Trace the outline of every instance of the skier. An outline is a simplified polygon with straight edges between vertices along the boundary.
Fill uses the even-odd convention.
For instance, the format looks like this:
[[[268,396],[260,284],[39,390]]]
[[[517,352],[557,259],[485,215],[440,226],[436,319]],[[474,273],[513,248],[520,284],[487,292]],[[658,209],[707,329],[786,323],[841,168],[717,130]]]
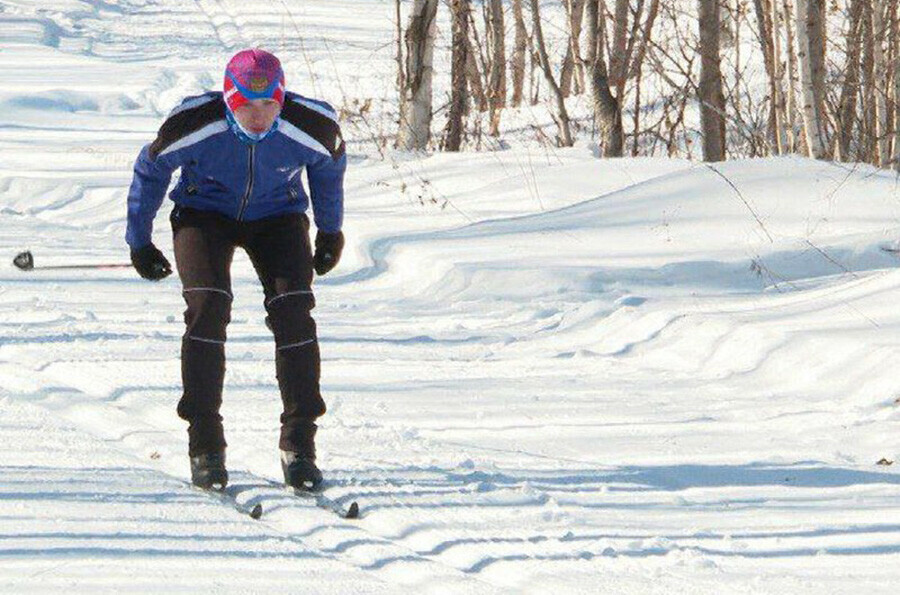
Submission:
[[[315,323],[310,313],[315,304],[312,289],[313,269],[321,277],[335,267],[342,253],[343,179],[346,167],[345,147],[334,110],[327,103],[287,92],[279,58],[261,49],[246,49],[233,56],[225,69],[224,93],[215,91],[186,98],[167,116],[154,141],[143,147],[135,163],[133,180],[129,191],[126,239],[135,269],[145,279],[160,280],[172,273],[170,263],[151,241],[153,222],[175,169],[181,168],[180,180],[169,195],[174,204],[170,219],[173,231],[175,260],[187,307],[181,351],[183,393],[176,411],[188,424],[191,482],[199,487],[223,489],[228,480],[225,462],[226,444],[220,411],[225,367],[224,347],[232,300],[230,266],[236,246],[246,250],[265,292],[266,324],[274,334],[276,374],[283,404],[279,445],[286,484],[298,488],[318,488],[323,477],[315,462],[315,420],[327,411],[320,393],[320,356]],[[308,199],[299,175],[305,167],[317,231],[314,256],[309,241]]]

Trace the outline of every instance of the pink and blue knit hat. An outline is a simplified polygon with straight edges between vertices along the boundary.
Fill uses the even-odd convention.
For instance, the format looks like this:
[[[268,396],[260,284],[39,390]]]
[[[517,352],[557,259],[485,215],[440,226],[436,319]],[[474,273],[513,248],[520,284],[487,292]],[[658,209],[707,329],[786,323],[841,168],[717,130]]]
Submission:
[[[224,97],[229,109],[232,113],[241,106],[254,99],[274,99],[284,106],[285,88],[285,78],[280,62],[276,56],[262,49],[255,48],[242,50],[233,56],[226,67],[224,79]]]

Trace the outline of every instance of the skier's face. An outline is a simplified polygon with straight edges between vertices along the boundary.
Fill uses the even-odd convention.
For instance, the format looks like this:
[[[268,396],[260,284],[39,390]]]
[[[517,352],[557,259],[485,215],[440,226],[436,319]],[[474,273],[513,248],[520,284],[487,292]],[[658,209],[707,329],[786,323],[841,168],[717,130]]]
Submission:
[[[234,114],[235,117],[244,129],[253,134],[261,134],[270,129],[280,112],[281,107],[278,101],[271,99],[254,99],[243,105],[236,110]]]

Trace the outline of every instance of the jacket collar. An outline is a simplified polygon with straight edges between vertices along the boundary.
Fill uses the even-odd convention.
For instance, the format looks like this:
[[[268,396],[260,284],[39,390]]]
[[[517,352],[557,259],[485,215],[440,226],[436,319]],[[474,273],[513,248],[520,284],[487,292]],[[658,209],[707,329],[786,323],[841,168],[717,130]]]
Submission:
[[[230,110],[226,107],[226,118],[232,132],[244,143],[250,145],[260,142],[274,133],[278,127],[280,118],[276,117],[271,127],[266,132],[258,134],[251,133],[242,127]]]

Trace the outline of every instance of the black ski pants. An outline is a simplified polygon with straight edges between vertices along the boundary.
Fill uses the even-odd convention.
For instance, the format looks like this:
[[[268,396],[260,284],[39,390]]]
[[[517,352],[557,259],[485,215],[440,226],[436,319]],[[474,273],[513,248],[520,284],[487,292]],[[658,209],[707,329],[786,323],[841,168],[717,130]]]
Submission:
[[[313,265],[309,236],[309,220],[304,214],[290,214],[240,223],[217,213],[176,206],[171,215],[176,263],[187,308],[184,314],[186,329],[182,342],[181,362],[184,393],[177,407],[178,415],[189,423],[189,455],[196,456],[225,448],[226,444],[220,410],[225,369],[226,328],[230,320],[232,297],[230,267],[236,246],[242,247],[248,255],[264,288],[267,325],[274,334],[276,374],[283,404],[279,445],[281,449],[314,456],[315,419],[325,413],[326,408],[320,393],[320,356],[315,323],[310,313],[315,304],[312,291]]]

